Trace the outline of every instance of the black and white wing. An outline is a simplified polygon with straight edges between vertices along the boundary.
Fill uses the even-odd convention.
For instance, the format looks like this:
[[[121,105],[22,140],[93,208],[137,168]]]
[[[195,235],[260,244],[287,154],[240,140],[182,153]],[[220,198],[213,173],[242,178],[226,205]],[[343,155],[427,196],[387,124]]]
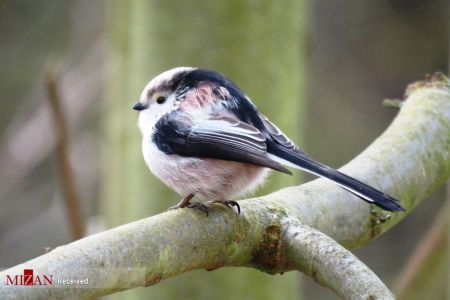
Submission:
[[[265,128],[273,139],[277,143],[286,148],[293,150],[299,150],[298,148],[284,133],[263,114],[259,113],[259,116]]]
[[[291,172],[279,163],[271,159],[267,154],[266,138],[260,131],[253,126],[235,119],[227,117],[213,117],[193,122],[180,112],[173,112],[163,117],[156,123],[154,132],[152,138],[159,149],[167,154],[174,154],[189,157],[213,158],[239,162],[250,163],[273,169],[284,173],[291,174]]]

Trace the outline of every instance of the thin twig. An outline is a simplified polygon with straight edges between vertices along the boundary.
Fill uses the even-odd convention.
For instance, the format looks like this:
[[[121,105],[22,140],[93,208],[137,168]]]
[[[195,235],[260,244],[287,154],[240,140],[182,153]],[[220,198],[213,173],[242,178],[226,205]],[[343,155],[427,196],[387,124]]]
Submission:
[[[61,102],[58,91],[53,69],[49,68],[46,73],[46,86],[48,94],[48,99],[52,112],[54,123],[54,128],[57,139],[57,146],[56,150],[58,163],[58,168],[60,176],[63,194],[65,202],[66,211],[68,218],[71,232],[74,240],[82,238],[85,232],[85,227],[82,212],[81,214],[80,202],[76,187],[72,168],[70,164],[68,150],[68,134],[66,118],[61,107]]]
[[[403,103],[403,101],[399,99],[389,99],[387,98],[383,100],[382,103],[383,106],[388,107],[399,109],[402,107]]]

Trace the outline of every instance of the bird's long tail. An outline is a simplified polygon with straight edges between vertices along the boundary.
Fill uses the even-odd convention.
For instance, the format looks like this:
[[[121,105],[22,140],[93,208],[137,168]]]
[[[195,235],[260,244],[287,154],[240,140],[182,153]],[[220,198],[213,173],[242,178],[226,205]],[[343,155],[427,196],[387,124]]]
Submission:
[[[271,158],[283,164],[297,168],[321,177],[329,179],[360,198],[369,203],[374,204],[386,210],[393,211],[404,211],[404,209],[396,199],[360,181],[340,172],[314,160],[306,154],[274,144],[270,148]]]

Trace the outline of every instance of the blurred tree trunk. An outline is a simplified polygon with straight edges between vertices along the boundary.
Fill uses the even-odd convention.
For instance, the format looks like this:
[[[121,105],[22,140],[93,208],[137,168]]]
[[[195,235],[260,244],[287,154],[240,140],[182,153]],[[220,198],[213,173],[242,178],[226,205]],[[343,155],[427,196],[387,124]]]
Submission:
[[[107,31],[110,45],[107,78],[107,96],[104,102],[104,117],[103,124],[105,129],[103,187],[103,201],[101,208],[111,226],[148,216],[164,210],[178,201],[179,197],[151,175],[144,163],[141,153],[141,138],[136,125],[136,114],[131,109],[131,105],[137,100],[144,85],[155,75],[167,69],[178,66],[194,66],[216,70],[225,74],[240,86],[253,100],[261,110],[300,145],[302,141],[300,132],[304,103],[301,93],[304,81],[303,63],[304,51],[304,32],[306,13],[305,1],[237,1],[150,1],[138,0],[127,2],[118,0],[107,2]],[[154,287],[123,292],[119,297],[163,299],[228,299],[232,297],[236,299],[299,299],[299,275],[293,272],[282,276],[270,276],[254,270],[233,268],[213,272],[197,271],[168,280]],[[299,174],[291,177],[281,174],[272,175],[266,191],[299,183]],[[173,199],[172,203],[159,201],[157,199]]]

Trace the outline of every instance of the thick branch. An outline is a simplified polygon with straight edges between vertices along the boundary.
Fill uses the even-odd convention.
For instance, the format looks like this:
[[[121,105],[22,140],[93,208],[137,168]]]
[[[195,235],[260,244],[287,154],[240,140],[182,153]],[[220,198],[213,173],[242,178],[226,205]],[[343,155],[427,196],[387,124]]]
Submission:
[[[282,242],[285,248],[286,258],[290,266],[311,276],[319,283],[330,288],[337,294],[345,299],[395,299],[395,297],[375,274],[364,264],[355,257],[352,253],[324,234],[306,225],[304,225],[294,219],[286,219],[283,225],[284,229],[282,237]]]
[[[76,289],[62,288],[13,288],[4,285],[0,286],[0,298],[26,298],[31,295],[42,298],[90,297],[103,295],[131,287],[155,284],[161,280],[194,269],[213,269],[225,266],[252,266],[271,273],[286,271],[293,269],[286,257],[283,243],[281,239],[285,217],[295,219],[326,234],[348,248],[361,246],[397,223],[419,203],[426,198],[450,177],[450,93],[448,79],[436,78],[433,82],[419,83],[409,90],[409,96],[391,126],[366,150],[341,170],[356,177],[402,200],[406,213],[389,214],[372,207],[341,189],[321,179],[296,187],[287,188],[263,197],[240,202],[244,214],[240,216],[220,205],[211,206],[209,218],[196,210],[182,209],[168,212],[106,231],[58,248],[44,255],[0,273],[0,278],[6,278],[7,274],[21,274],[24,268],[34,268],[36,274],[52,274],[54,278],[89,278],[89,287]],[[333,288],[334,283],[321,282]]]

